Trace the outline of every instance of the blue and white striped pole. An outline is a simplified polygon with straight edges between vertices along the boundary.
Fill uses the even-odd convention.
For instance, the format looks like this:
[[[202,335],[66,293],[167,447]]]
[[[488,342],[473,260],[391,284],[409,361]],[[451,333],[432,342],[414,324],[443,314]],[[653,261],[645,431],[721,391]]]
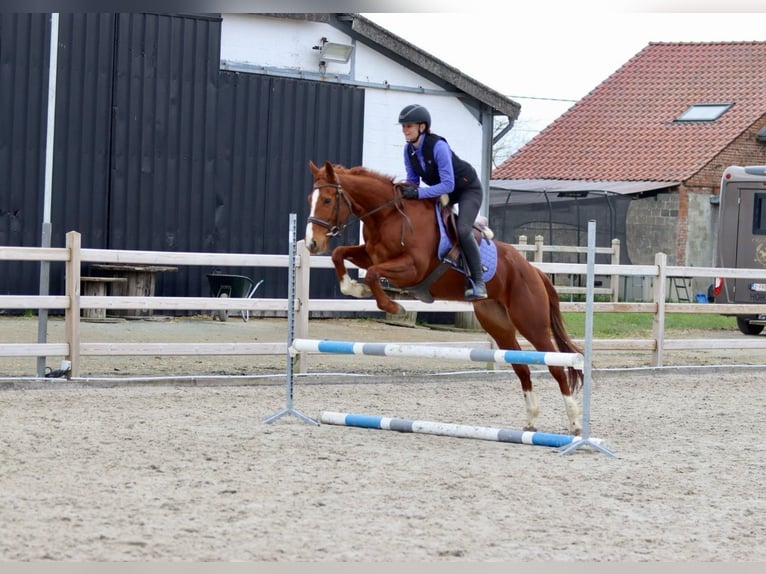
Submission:
[[[488,363],[528,364],[567,367],[582,369],[584,365],[584,356],[579,353],[571,353],[483,349],[475,348],[457,348],[432,345],[388,343],[369,343],[327,340],[303,339],[294,339],[292,347],[295,352],[309,352],[362,355],[427,358],[470,361]]]
[[[579,436],[511,429],[507,429],[405,419],[371,415],[334,412],[322,412],[320,416],[320,422],[325,424],[392,431],[464,438],[551,447],[562,447],[580,440]],[[591,437],[590,441],[601,442]]]

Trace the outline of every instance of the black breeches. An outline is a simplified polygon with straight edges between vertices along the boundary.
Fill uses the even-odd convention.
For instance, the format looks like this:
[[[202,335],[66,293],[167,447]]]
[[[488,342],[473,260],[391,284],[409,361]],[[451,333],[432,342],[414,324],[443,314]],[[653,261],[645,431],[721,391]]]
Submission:
[[[464,245],[466,241],[472,238],[472,231],[473,225],[479,213],[482,201],[481,187],[478,186],[479,193],[475,193],[472,187],[463,192],[458,202],[459,208],[456,222],[458,235],[461,245]]]
[[[456,223],[459,243],[465,257],[471,276],[474,280],[481,279],[482,273],[479,248],[472,234],[473,225],[478,215],[482,200],[481,186],[477,183],[475,187],[472,187],[464,191],[458,201],[459,208]]]

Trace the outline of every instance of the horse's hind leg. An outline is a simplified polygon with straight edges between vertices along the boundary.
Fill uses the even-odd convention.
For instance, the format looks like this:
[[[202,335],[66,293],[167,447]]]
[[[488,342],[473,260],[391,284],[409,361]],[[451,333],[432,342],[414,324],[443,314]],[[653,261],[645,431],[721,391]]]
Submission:
[[[511,350],[520,350],[522,346],[518,342],[515,326],[505,308],[500,302],[492,300],[486,300],[474,303],[474,311],[477,319],[482,326],[495,341],[500,348]],[[569,422],[569,431],[574,435],[581,435],[581,409],[573,397],[564,367],[550,366],[549,371],[557,382],[564,401],[566,411]],[[512,367],[521,383],[526,407],[527,423],[524,429],[532,431],[536,430],[536,422],[540,412],[538,400],[534,391],[529,366],[525,364],[513,364]],[[527,340],[539,351],[556,351],[553,342],[549,339],[534,336],[535,331],[525,328]],[[549,332],[546,328],[539,332]]]
[[[582,430],[581,421],[581,410],[573,395],[569,380],[567,374],[567,368],[558,366],[549,366],[548,369],[550,373],[557,382],[561,393],[569,423],[568,431],[574,435],[580,435]],[[537,351],[548,352],[555,352],[557,351],[552,341],[546,337],[535,336],[535,331],[527,330],[527,333],[522,333],[528,341]]]
[[[531,374],[529,367],[525,364],[513,364],[512,367],[521,382],[522,389],[526,408],[527,422],[523,430],[532,431],[537,431],[537,419],[540,413],[540,409],[538,401],[532,385]],[[503,348],[514,350],[521,349],[517,344],[517,347],[505,347]]]
[[[500,349],[520,350],[521,348],[516,337],[516,329],[503,305],[496,300],[485,300],[474,303],[474,310],[476,318],[485,330],[494,340]],[[533,388],[530,368],[525,364],[512,364],[513,369],[520,381],[526,406],[527,422],[523,430],[536,431],[536,422],[540,412],[539,404]]]
[[[549,371],[558,383],[564,403],[569,422],[569,431],[574,435],[579,436],[582,431],[581,418],[582,412],[580,407],[572,394],[567,378],[564,367],[556,367],[550,366]]]
[[[549,366],[548,370],[558,384],[569,422],[568,431],[574,435],[580,436],[582,430],[581,421],[581,410],[573,395],[569,379],[567,375],[567,368],[558,366]],[[528,334],[524,334],[525,338],[533,345],[536,350],[546,352],[556,352],[556,349],[551,340],[546,337],[535,336],[535,331],[528,331]]]

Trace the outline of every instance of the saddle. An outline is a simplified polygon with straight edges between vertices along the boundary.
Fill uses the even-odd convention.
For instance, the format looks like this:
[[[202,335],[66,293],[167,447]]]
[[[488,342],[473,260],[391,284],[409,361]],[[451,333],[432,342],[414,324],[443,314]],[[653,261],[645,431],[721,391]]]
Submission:
[[[430,292],[431,285],[437,280],[449,269],[457,269],[468,276],[468,271],[464,264],[458,239],[456,219],[457,212],[454,207],[449,205],[449,197],[445,194],[440,197],[440,207],[437,214],[441,219],[441,227],[451,245],[446,253],[440,256],[440,264],[424,280],[417,284],[406,288],[398,288],[390,284],[387,280],[383,279],[385,289],[392,292],[407,294],[424,302],[431,303],[434,299]],[[487,217],[479,216],[474,223],[472,231],[477,243],[481,246],[483,237],[488,243],[495,235],[488,226]]]
[[[440,198],[441,209],[440,211],[444,226],[448,236],[452,243],[457,247],[458,243],[455,206],[449,206],[449,199],[447,194],[443,194]],[[473,225],[473,234],[478,244],[480,244],[483,237],[490,241],[494,236],[493,232],[489,227],[487,217],[479,215]]]

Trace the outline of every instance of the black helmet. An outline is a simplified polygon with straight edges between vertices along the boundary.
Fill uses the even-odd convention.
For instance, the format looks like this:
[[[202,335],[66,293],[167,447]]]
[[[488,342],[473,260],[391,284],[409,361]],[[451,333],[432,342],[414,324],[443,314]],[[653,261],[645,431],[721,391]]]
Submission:
[[[430,114],[426,108],[417,104],[407,105],[400,113],[398,121],[399,124],[412,123],[418,124],[423,123],[427,124],[427,127],[430,127],[431,119]]]

